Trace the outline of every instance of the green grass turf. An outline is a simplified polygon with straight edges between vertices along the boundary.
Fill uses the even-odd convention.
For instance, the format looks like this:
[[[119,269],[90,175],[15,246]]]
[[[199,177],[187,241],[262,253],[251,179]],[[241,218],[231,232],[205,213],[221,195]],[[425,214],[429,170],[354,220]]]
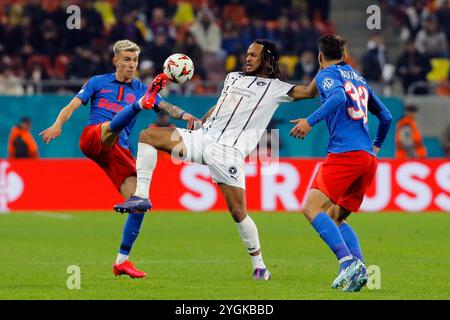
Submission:
[[[369,290],[365,288],[361,293],[344,293],[330,289],[330,285],[336,274],[337,266],[335,258],[304,218],[298,214],[274,213],[253,213],[252,217],[258,225],[265,261],[273,276],[270,282],[256,282],[251,279],[251,264],[230,215],[223,213],[180,213],[154,212],[147,216],[133,252],[132,259],[138,267],[150,273],[146,279],[133,279],[113,276],[111,269],[121,238],[125,215],[97,213],[18,213],[0,216],[0,299],[276,299],[450,299],[450,214],[363,214],[350,216],[349,221],[359,234],[367,265],[376,264],[381,268],[381,290]],[[78,265],[81,269],[81,290],[69,290],[66,286],[67,275],[66,270],[69,265]]]

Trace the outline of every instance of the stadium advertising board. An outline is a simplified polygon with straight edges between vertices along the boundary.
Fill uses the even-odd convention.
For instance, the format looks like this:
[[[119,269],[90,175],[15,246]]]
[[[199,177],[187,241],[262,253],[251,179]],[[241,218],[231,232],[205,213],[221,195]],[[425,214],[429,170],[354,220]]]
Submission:
[[[82,159],[65,160],[48,160],[0,160],[0,211],[41,210],[110,210],[115,203],[122,201],[121,197],[98,166],[91,161]],[[445,159],[414,161],[381,160],[374,180],[367,193],[362,206],[363,211],[450,211],[450,162]],[[298,159],[286,158],[271,164],[246,164],[247,207],[251,210],[278,211],[301,211],[302,203],[316,171],[322,159]],[[173,163],[165,157],[160,157],[153,179],[151,197],[155,210],[186,210],[191,211],[226,210],[226,205],[216,185],[210,180],[209,171],[206,166],[178,164]]]

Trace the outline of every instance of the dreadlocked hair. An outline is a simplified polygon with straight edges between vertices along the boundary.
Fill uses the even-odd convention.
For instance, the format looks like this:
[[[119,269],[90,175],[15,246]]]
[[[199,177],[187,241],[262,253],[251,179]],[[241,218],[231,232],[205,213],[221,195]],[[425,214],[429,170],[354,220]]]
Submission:
[[[258,39],[253,42],[263,46],[263,51],[262,62],[263,69],[269,78],[277,78],[283,80],[284,76],[281,73],[279,66],[279,62],[280,54],[278,49],[275,43],[269,40],[263,39]]]

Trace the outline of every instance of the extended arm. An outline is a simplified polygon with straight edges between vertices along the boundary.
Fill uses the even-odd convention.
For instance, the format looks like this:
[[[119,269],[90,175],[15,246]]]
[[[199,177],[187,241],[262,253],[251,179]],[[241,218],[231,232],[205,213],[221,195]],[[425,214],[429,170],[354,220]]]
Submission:
[[[303,139],[305,137],[315,124],[326,118],[337,110],[339,106],[342,106],[346,101],[346,96],[343,88],[340,86],[334,88],[333,92],[323,105],[312,114],[306,119],[298,119],[290,121],[296,124],[289,134],[294,137]]]
[[[164,110],[173,118],[179,120],[184,120],[188,122],[188,129],[194,129],[192,130],[198,129],[202,125],[201,121],[189,113],[185,111],[179,107],[172,104],[162,99],[159,102],[157,98],[155,106],[156,105],[158,109]]]
[[[38,134],[43,136],[43,141],[48,144],[51,140],[57,137],[61,134],[64,123],[68,121],[72,115],[75,110],[79,108],[82,104],[82,100],[78,97],[74,97],[67,106],[62,109],[59,114],[52,126]]]
[[[369,111],[373,114],[378,118],[379,122],[377,133],[374,139],[373,144],[377,149],[380,149],[386,137],[392,122],[392,116],[390,112],[387,108],[375,94],[371,90],[370,92],[368,106]]]
[[[316,79],[314,78],[310,83],[308,86],[298,85],[294,86],[289,92],[288,95],[295,100],[297,100],[316,97],[315,96],[317,92],[316,83]]]

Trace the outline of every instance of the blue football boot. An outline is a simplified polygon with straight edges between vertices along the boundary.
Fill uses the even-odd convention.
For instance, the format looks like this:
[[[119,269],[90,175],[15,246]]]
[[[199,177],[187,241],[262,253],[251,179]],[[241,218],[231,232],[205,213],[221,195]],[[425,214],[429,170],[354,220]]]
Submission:
[[[348,286],[351,281],[353,281],[358,273],[361,266],[360,264],[364,265],[361,261],[355,258],[352,258],[352,259],[341,264],[339,269],[339,273],[338,275],[332,283],[331,288],[336,289],[340,287],[344,287]]]
[[[267,269],[263,268],[256,268],[253,273],[253,279],[256,280],[270,280],[271,278],[271,274]]]
[[[366,268],[364,264],[361,260],[358,260],[359,264],[359,269],[357,273],[353,279],[346,285],[343,287],[343,291],[348,292],[358,292],[367,284],[368,280],[368,274]]]
[[[149,199],[146,199],[138,197],[133,195],[123,203],[117,204],[113,207],[116,212],[125,213],[144,213],[152,208],[152,205]]]

